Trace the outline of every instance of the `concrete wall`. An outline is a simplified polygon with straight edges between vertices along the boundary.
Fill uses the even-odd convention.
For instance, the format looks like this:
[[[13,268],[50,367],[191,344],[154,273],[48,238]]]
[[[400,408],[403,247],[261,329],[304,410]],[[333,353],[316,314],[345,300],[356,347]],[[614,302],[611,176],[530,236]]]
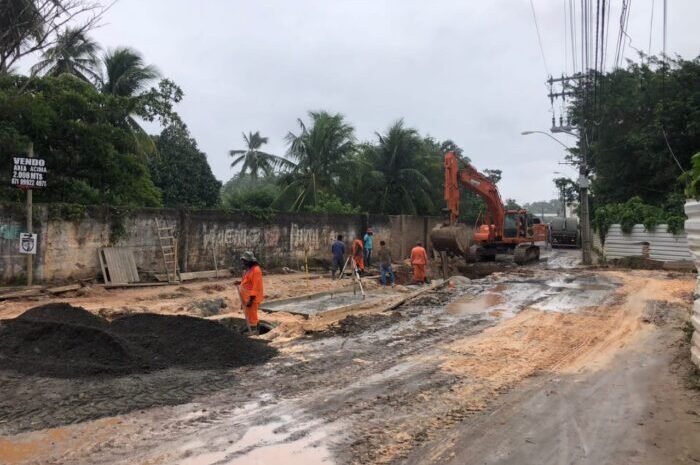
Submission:
[[[163,273],[163,268],[156,227],[156,218],[161,225],[173,227],[178,243],[178,255],[181,271],[198,271],[214,269],[215,260],[219,269],[239,265],[237,257],[245,250],[253,250],[267,268],[287,266],[297,268],[302,266],[306,257],[311,266],[329,262],[330,245],[338,234],[343,234],[347,245],[369,226],[374,227],[376,248],[382,238],[391,246],[395,260],[406,258],[417,239],[429,243],[429,231],[440,219],[431,217],[289,213],[255,216],[246,213],[211,210],[145,209],[121,210],[91,207],[69,219],[54,206],[36,205],[34,211],[34,231],[39,237],[38,251],[34,261],[34,277],[37,282],[59,282],[93,278],[102,274],[97,253],[100,247],[114,246],[132,248],[140,273]],[[0,283],[24,282],[26,257],[18,253],[18,234],[24,231],[25,215],[23,207],[18,205],[0,205]]]
[[[442,218],[429,216],[423,217],[419,216],[399,215],[369,215],[367,218],[367,224],[372,227],[374,234],[374,247],[378,249],[380,240],[385,240],[390,248],[394,261],[399,261],[408,258],[411,250],[417,241],[422,241],[430,256],[432,252],[432,245],[429,238],[430,232],[435,225],[442,223]]]

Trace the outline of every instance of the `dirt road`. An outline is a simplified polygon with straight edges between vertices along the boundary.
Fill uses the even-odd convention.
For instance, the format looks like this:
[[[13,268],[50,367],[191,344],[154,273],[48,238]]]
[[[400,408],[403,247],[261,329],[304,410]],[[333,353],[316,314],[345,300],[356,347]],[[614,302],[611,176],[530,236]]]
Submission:
[[[546,265],[518,268],[477,280],[457,279],[442,290],[426,294],[390,312],[352,316],[332,327],[297,338],[278,338],[271,342],[281,353],[264,365],[221,371],[167,370],[136,376],[76,380],[27,377],[5,372],[0,374],[6,396],[0,402],[0,463],[220,464],[405,463],[524,463],[695,463],[700,460],[700,397],[684,385],[688,369],[682,330],[695,286],[695,276],[646,271],[581,270],[564,268],[576,263],[560,252]]]

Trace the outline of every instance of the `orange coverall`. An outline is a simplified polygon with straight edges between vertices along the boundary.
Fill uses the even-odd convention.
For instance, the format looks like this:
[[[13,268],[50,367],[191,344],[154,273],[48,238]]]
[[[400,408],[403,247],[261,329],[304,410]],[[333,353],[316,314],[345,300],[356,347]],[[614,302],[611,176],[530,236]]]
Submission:
[[[264,301],[262,272],[261,268],[257,263],[246,271],[241,282],[239,289],[241,301],[243,306],[246,319],[250,326],[257,326],[259,321],[258,314],[258,305]],[[247,304],[252,296],[253,302],[249,307]]]
[[[357,266],[360,271],[364,271],[364,245],[362,239],[356,239],[353,243],[352,248],[352,252],[355,262]]]
[[[425,269],[428,259],[426,250],[421,246],[416,246],[412,249],[411,254],[410,261],[413,267],[414,277],[415,281],[420,282],[425,282],[426,278]]]

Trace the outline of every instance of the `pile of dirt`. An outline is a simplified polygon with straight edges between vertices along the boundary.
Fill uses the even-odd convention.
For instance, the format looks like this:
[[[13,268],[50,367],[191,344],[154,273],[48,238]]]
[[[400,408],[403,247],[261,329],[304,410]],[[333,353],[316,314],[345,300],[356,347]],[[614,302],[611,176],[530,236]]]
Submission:
[[[0,367],[28,374],[68,378],[103,374],[118,375],[176,367],[198,370],[231,368],[244,365],[264,363],[277,352],[264,342],[248,338],[216,322],[182,315],[175,316],[144,313],[125,316],[110,322],[83,309],[65,304],[49,304],[31,309],[13,320],[0,320]]]
[[[663,262],[643,257],[635,256],[625,257],[617,259],[612,259],[607,262],[614,267],[631,269],[652,270],[659,270],[663,269]]]
[[[188,306],[188,310],[195,312],[205,317],[210,316],[217,315],[224,312],[224,310],[228,306],[224,298],[215,298],[211,299],[202,299],[191,302]]]
[[[359,315],[349,315],[335,324],[322,331],[309,333],[316,337],[347,336],[360,333],[369,330],[377,331],[396,323],[402,316],[400,312],[395,311],[388,314],[386,313]]]

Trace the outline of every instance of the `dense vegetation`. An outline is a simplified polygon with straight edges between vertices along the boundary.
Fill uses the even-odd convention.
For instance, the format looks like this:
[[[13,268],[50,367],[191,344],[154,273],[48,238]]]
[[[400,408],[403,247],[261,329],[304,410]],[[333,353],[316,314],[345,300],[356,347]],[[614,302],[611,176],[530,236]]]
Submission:
[[[440,215],[443,204],[443,153],[453,149],[466,164],[469,160],[451,140],[435,140],[400,119],[379,130],[370,140],[358,141],[352,123],[341,114],[318,110],[298,119],[286,137],[287,153],[273,154],[265,150],[268,139],[258,131],[244,133],[239,146],[230,150],[232,168],[241,170],[222,186],[174,107],[184,96],[177,84],[165,78],[135,50],[124,47],[104,51],[88,35],[102,13],[98,4],[72,0],[58,17],[55,8],[40,5],[64,5],[61,0],[46,3],[29,0],[12,0],[0,24],[0,200],[21,200],[21,192],[9,187],[11,156],[24,153],[32,141],[35,153],[47,159],[49,188],[36,191],[36,201],[125,206],[163,206],[218,207],[257,210]],[[595,224],[602,233],[613,223],[654,225],[667,222],[675,231],[681,223],[683,195],[700,196],[700,155],[691,161],[700,148],[700,60],[669,59],[641,56],[642,61],[597,77],[578,81],[569,110],[573,126],[584,129]],[[483,212],[484,204],[475,194],[463,193],[461,209],[465,223],[474,224]],[[554,181],[563,201],[570,205],[578,201],[578,189],[571,179],[560,178]],[[553,213],[562,210],[559,199],[523,205],[536,213]],[[23,58],[37,57],[29,76],[19,76],[11,67]],[[79,15],[89,12],[91,20],[70,22],[81,27],[66,27],[60,15]],[[156,121],[163,129],[159,135],[147,135],[141,123]],[[582,164],[582,142],[569,153],[572,163]],[[478,167],[496,183],[502,172]],[[505,199],[507,208],[521,208],[516,199]]]
[[[617,69],[607,74],[597,76],[594,81],[581,81],[576,89],[576,97],[570,109],[573,124],[584,127],[588,142],[588,164],[592,180],[591,190],[595,209],[594,223],[604,231],[610,222],[628,225],[633,220],[650,228],[659,223],[671,223],[676,230],[682,217],[685,183],[690,182],[696,186],[699,172],[694,175],[684,175],[691,167],[691,159],[700,147],[700,60],[667,59],[666,63],[655,57],[641,56],[641,63],[629,63],[625,69]],[[582,143],[572,152],[571,160],[578,164],[582,161]]]

